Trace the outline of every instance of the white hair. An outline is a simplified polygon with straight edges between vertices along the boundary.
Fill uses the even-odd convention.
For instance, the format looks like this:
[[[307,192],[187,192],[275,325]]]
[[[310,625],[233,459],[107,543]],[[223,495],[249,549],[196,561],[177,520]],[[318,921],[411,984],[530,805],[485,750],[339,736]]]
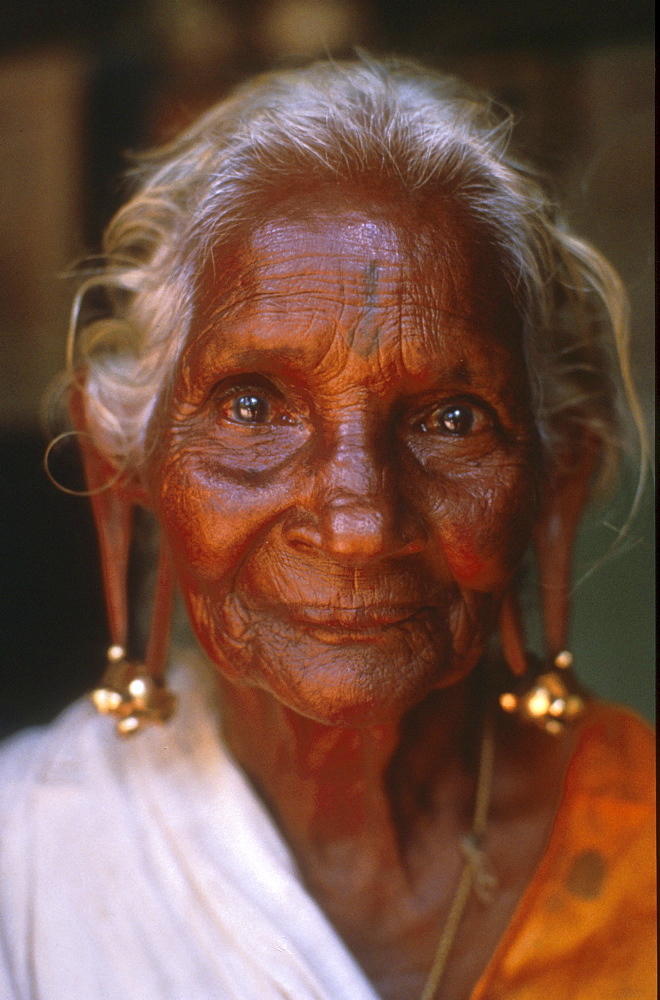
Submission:
[[[627,397],[639,430],[643,428],[628,366],[626,298],[617,274],[597,251],[567,232],[536,176],[507,152],[511,120],[453,78],[428,71],[409,61],[362,58],[348,63],[321,62],[302,69],[265,74],[245,84],[203,116],[174,142],[144,157],[137,172],[137,192],[112,220],[105,235],[103,266],[81,288],[74,307],[69,354],[69,380],[83,371],[88,423],[99,447],[124,467],[143,462],[148,422],[186,341],[199,273],[211,249],[257,223],[260,209],[291,183],[324,184],[381,178],[396,190],[460,200],[476,224],[484,228],[498,255],[523,323],[524,347],[539,436],[547,459],[559,455],[563,437],[574,436],[576,424],[586,426],[601,443],[603,480],[615,469],[622,442],[619,399]],[[96,299],[102,289],[104,315],[82,319],[84,301]]]

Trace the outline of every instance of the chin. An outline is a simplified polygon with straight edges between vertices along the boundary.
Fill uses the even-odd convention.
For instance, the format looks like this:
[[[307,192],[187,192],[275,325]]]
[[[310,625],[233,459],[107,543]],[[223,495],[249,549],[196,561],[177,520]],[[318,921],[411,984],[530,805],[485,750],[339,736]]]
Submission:
[[[469,674],[479,655],[456,657],[447,636],[443,642],[427,625],[414,624],[382,631],[379,635],[356,638],[349,635],[328,637],[317,631],[301,631],[270,624],[253,630],[249,644],[233,644],[226,648],[206,649],[228,679],[267,691],[286,706],[304,716],[326,725],[354,728],[395,723],[432,691],[458,682]]]
[[[282,698],[278,692],[270,691],[276,698],[296,713],[322,725],[348,729],[359,729],[397,724],[401,721],[408,711],[418,704],[433,690],[432,686],[407,697],[368,697],[361,691],[348,690],[339,697],[329,697],[324,690],[305,692],[302,697],[290,698]]]

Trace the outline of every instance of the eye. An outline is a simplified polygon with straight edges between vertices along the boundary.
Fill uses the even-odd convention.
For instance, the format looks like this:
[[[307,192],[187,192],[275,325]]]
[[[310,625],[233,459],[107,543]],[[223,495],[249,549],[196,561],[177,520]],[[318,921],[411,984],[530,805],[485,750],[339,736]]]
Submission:
[[[475,421],[475,415],[472,408],[464,404],[457,404],[445,408],[438,412],[434,415],[438,428],[447,433],[455,435],[464,435],[469,433],[473,428]]]
[[[266,381],[256,376],[237,384],[230,382],[218,386],[214,396],[221,421],[226,425],[241,426],[247,430],[258,431],[267,431],[283,425],[292,425],[298,423],[299,415],[285,400],[281,392],[272,383],[261,384]]]
[[[203,432],[208,459],[220,473],[231,477],[247,474],[255,476],[269,475],[284,467],[308,440],[313,429],[309,416],[309,412],[295,385],[272,380],[257,372],[230,376],[212,387],[207,397],[205,406],[196,411],[197,425]]]
[[[454,402],[435,409],[421,422],[421,429],[428,433],[437,433],[457,437],[466,436],[489,425],[490,421],[487,414],[480,408],[464,402]]]
[[[272,409],[270,402],[266,399],[252,393],[245,393],[228,400],[230,418],[240,423],[249,424],[266,424],[271,417]]]

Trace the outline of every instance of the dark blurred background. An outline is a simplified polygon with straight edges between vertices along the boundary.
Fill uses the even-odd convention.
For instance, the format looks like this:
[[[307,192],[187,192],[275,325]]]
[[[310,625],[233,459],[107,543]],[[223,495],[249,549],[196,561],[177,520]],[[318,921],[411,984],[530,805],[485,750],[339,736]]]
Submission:
[[[121,178],[127,152],[168,138],[249,73],[326,54],[347,55],[356,47],[418,57],[489,90],[517,113],[517,142],[551,178],[575,228],[608,254],[627,282],[634,313],[634,363],[639,391],[649,424],[653,410],[653,5],[641,0],[433,0],[29,0],[5,0],[0,7],[0,694],[0,734],[48,718],[96,680],[103,665],[106,638],[93,531],[86,501],[59,493],[47,480],[41,465],[45,442],[39,416],[40,400],[62,363],[71,283],[62,277],[73,262],[98,248],[102,228],[127,191]],[[626,702],[651,719],[654,706],[654,502],[647,488],[638,517],[621,549],[577,585],[573,647],[580,676],[603,696]],[[592,514],[579,542],[576,581],[608,552],[633,500],[634,467],[614,497]]]

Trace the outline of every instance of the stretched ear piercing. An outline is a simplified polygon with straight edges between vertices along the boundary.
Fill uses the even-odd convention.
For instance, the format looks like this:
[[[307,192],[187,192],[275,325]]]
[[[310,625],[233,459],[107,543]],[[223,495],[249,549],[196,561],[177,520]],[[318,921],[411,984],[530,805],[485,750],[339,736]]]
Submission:
[[[150,723],[164,723],[173,715],[176,705],[176,696],[164,684],[164,672],[168,646],[173,590],[171,563],[165,545],[161,543],[152,626],[145,662],[128,660],[123,644],[113,643],[108,649],[106,670],[99,686],[89,694],[93,704],[100,713],[114,716],[117,720],[116,729],[121,736],[127,736],[137,732]]]
[[[564,650],[556,655],[551,669],[518,686],[517,690],[502,693],[499,698],[500,705],[504,711],[515,714],[524,722],[535,725],[551,735],[560,735],[568,724],[574,723],[583,713],[585,705],[584,700],[579,691],[572,671],[573,657],[569,651]]]

